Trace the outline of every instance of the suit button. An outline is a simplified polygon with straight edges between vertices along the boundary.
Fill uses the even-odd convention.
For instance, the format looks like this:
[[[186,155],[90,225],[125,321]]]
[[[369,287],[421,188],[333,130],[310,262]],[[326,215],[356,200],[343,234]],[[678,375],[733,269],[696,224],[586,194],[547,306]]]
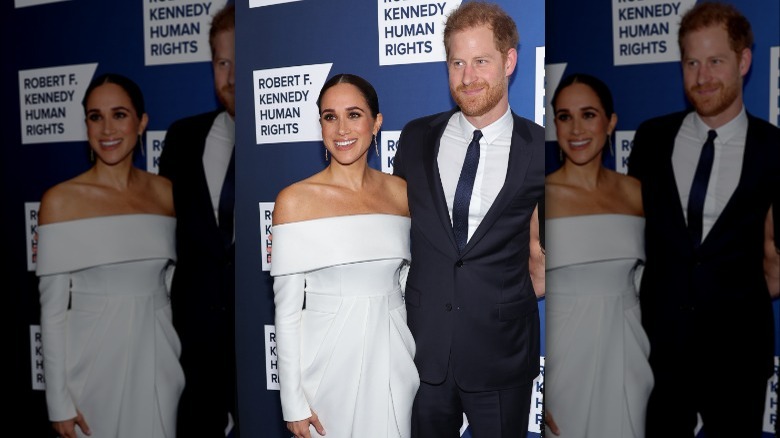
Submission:
[[[446,303],[445,306],[445,310],[449,312],[450,311],[452,310],[452,306],[451,303]]]
[[[459,268],[463,266],[463,262],[462,260],[458,260],[455,265]]]

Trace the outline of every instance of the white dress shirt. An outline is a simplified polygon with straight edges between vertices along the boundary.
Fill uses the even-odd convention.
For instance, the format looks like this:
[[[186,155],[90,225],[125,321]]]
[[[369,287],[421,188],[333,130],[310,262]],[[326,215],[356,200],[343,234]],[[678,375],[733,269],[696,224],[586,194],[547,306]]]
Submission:
[[[228,113],[223,111],[222,113],[218,114],[213,123],[206,140],[205,149],[203,155],[203,162],[205,174],[215,216],[218,222],[218,214],[221,191],[235,143],[235,124],[234,120]]]
[[[513,126],[513,119],[509,107],[503,116],[491,124],[481,129],[483,136],[480,141],[480,156],[469,208],[468,229],[468,240],[472,236],[496,198],[506,178]],[[441,139],[437,160],[441,181],[451,220],[452,222],[452,207],[455,193],[468,146],[472,139],[475,127],[458,111],[450,119]]]
[[[702,231],[702,242],[704,240],[736,189],[741,175],[748,122],[744,106],[741,111],[734,119],[716,129],[717,135],[714,141],[714,161],[708,184],[703,210]],[[689,195],[701,151],[711,128],[707,126],[696,112],[692,112],[686,116],[676,137],[672,158],[672,164],[686,221]]]

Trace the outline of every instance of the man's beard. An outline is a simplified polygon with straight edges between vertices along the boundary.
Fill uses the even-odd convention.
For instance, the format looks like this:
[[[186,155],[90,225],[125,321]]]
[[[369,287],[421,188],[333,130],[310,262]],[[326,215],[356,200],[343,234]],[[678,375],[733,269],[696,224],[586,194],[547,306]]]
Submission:
[[[231,116],[234,116],[235,110],[235,101],[234,86],[230,85],[225,85],[219,89],[217,94],[220,102]]]
[[[467,86],[462,84],[451,90],[451,94],[464,115],[474,117],[480,117],[496,107],[504,96],[503,82],[496,83],[491,85],[485,81],[480,81]],[[485,92],[475,96],[465,96],[461,92],[471,89],[477,89],[482,87]]]
[[[730,86],[726,86],[723,82],[717,81],[718,82],[701,85],[696,85],[685,90],[688,99],[700,115],[706,117],[713,117],[725,111],[738,97],[738,84]],[[720,88],[716,94],[706,97],[699,96],[696,92],[702,88],[710,88],[714,85]]]

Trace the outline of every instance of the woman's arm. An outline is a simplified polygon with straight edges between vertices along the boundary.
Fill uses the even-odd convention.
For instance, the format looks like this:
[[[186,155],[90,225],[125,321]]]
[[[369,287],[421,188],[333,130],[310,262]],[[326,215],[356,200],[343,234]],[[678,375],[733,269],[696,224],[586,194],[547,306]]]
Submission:
[[[274,277],[275,329],[280,385],[280,395],[284,420],[288,421],[288,428],[296,438],[309,438],[309,424],[313,424],[320,434],[324,435],[325,431],[314,412],[310,408],[301,384],[300,350],[301,346],[301,321],[304,292],[305,278],[304,274],[290,274]]]
[[[275,329],[279,367],[280,393],[284,420],[290,421],[303,420],[312,415],[301,384],[300,347],[301,349],[301,320],[304,295],[304,274],[291,274],[274,277]]]
[[[53,274],[41,276],[39,280],[39,284],[41,311],[41,325],[46,387],[46,396],[49,418],[53,422],[63,422],[75,420],[78,415],[75,404],[67,388],[66,375],[66,322],[68,315],[67,309],[69,300],[70,278],[69,274]]]

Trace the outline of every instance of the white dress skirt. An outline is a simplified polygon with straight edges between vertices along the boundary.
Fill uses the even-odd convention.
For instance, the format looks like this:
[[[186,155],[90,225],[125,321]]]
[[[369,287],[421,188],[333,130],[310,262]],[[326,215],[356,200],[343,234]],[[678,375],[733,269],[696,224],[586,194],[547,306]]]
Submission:
[[[410,437],[412,404],[419,385],[419,376],[414,364],[415,344],[406,322],[406,314],[401,283],[408,268],[410,219],[406,217],[383,214],[362,214],[304,221],[274,226],[271,271],[274,281],[276,335],[283,416],[286,421],[303,420],[316,412],[329,438],[368,437]],[[311,427],[312,437],[321,436]]]
[[[641,324],[637,287],[644,258],[644,218],[619,214],[597,214],[551,219],[546,220],[546,317],[545,404],[561,431],[560,438],[627,438],[644,436],[646,406],[654,381],[648,361],[649,342]]]
[[[176,415],[179,397],[184,387],[184,375],[179,363],[180,341],[172,325],[168,286],[175,257],[175,218],[147,213],[98,217],[38,226],[37,274],[39,282],[46,396],[50,421],[60,421],[75,418],[77,409],[82,413],[95,438],[174,438],[176,433]]]

